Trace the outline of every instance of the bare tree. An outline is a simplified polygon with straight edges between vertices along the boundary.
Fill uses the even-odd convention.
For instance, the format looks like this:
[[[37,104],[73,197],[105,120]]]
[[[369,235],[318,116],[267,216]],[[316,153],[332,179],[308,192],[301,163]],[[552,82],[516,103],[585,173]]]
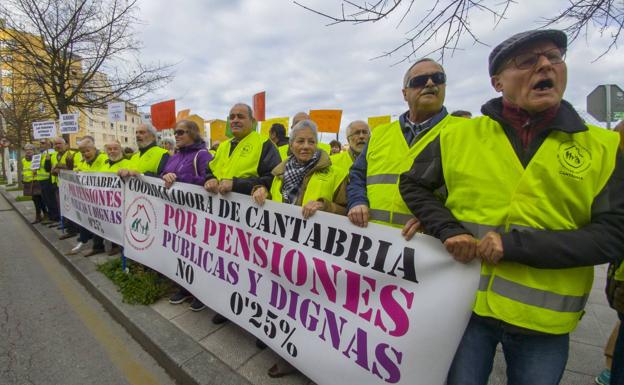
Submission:
[[[164,85],[172,79],[172,66],[159,64],[146,64],[138,57],[142,44],[137,38],[136,27],[141,23],[137,16],[138,10],[135,0],[4,0],[0,6],[0,18],[4,18],[4,25],[0,25],[0,35],[4,34],[6,47],[5,56],[10,55],[12,70],[38,86],[48,104],[58,113],[68,113],[70,107],[81,108],[103,107],[110,101],[121,99],[133,101]]]
[[[30,141],[32,137],[32,122],[47,119],[55,119],[55,115],[47,105],[44,96],[37,86],[30,83],[18,74],[5,70],[1,79],[2,86],[0,88],[0,116],[3,122],[3,136],[7,138],[16,148],[18,156],[18,160],[21,159],[21,151],[24,145]],[[22,173],[21,162],[18,161],[18,182],[21,186],[21,177]]]
[[[471,23],[476,19],[482,24],[489,17],[490,22],[495,29],[505,19],[511,6],[518,5],[516,0],[436,0],[432,1],[402,0],[389,0],[357,1],[343,0],[340,12],[335,16],[295,1],[297,5],[330,20],[329,25],[341,23],[367,23],[380,21],[395,13],[400,13],[399,26],[408,20],[416,20],[414,24],[408,27],[405,40],[376,58],[390,56],[401,53],[402,57],[398,62],[409,61],[415,58],[437,54],[442,62],[447,53],[452,53],[458,49],[463,37],[467,36],[472,43],[483,44]],[[601,34],[607,35],[611,42],[607,49],[600,56],[617,47],[624,25],[624,0],[566,0],[567,5],[555,16],[543,18],[538,22],[538,26],[551,26],[556,25],[566,31],[571,40],[587,34],[589,26],[597,26]],[[417,9],[425,10],[423,15],[417,14]],[[428,43],[432,41],[437,41],[433,48]]]

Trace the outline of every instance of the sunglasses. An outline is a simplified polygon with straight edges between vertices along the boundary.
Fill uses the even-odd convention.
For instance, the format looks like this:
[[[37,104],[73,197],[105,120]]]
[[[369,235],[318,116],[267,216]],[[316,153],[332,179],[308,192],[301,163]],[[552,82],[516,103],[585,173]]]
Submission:
[[[189,131],[181,129],[178,129],[174,131],[174,135],[177,136],[181,136],[187,133]]]
[[[443,72],[436,72],[436,73],[425,75],[421,75],[415,76],[408,81],[406,88],[423,88],[427,83],[430,78],[434,85],[438,85],[446,83],[446,74]]]
[[[428,82],[430,78],[434,84],[437,85],[445,84],[446,80],[446,75],[442,72],[435,72],[437,73],[416,76],[410,79],[407,83],[406,88],[423,88]]]

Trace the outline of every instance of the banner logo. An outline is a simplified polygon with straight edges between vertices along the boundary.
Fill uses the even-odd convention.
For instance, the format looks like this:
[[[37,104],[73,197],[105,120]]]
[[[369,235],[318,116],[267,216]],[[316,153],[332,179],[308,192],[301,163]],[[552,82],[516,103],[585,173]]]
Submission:
[[[127,225],[126,238],[132,247],[138,250],[143,250],[151,246],[153,241],[156,228],[157,219],[155,209],[150,201],[143,197],[137,197],[130,205],[127,210],[125,222]]]

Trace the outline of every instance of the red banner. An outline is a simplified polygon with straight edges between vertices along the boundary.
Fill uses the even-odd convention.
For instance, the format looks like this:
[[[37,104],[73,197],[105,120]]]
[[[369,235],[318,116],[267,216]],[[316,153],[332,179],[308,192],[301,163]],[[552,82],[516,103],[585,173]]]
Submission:
[[[157,129],[160,130],[172,128],[175,126],[176,120],[175,104],[175,100],[170,100],[158,103],[151,106],[151,117],[153,126]]]
[[[265,119],[265,102],[266,92],[264,91],[259,93],[258,93],[253,96],[253,104],[254,116],[257,121],[264,121]]]

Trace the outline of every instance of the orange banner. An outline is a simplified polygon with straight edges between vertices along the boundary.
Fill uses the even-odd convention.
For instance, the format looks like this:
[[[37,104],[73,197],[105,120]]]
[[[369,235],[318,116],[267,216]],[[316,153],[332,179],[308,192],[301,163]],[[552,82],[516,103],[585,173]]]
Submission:
[[[176,121],[179,121],[188,118],[190,114],[190,109],[186,109],[178,112],[177,115]]]
[[[257,121],[264,121],[265,119],[265,101],[266,95],[265,91],[258,93],[253,96],[253,106],[254,116]]]
[[[226,121],[217,119],[210,122],[210,134],[211,144],[214,144],[215,141],[219,141],[221,142],[228,139],[226,135]]]
[[[175,100],[170,100],[155,104],[151,106],[151,117],[153,126],[157,129],[160,130],[172,128],[175,126],[176,119],[175,108]]]
[[[342,110],[310,110],[309,114],[311,119],[318,125],[318,132],[338,133],[340,129]]]

